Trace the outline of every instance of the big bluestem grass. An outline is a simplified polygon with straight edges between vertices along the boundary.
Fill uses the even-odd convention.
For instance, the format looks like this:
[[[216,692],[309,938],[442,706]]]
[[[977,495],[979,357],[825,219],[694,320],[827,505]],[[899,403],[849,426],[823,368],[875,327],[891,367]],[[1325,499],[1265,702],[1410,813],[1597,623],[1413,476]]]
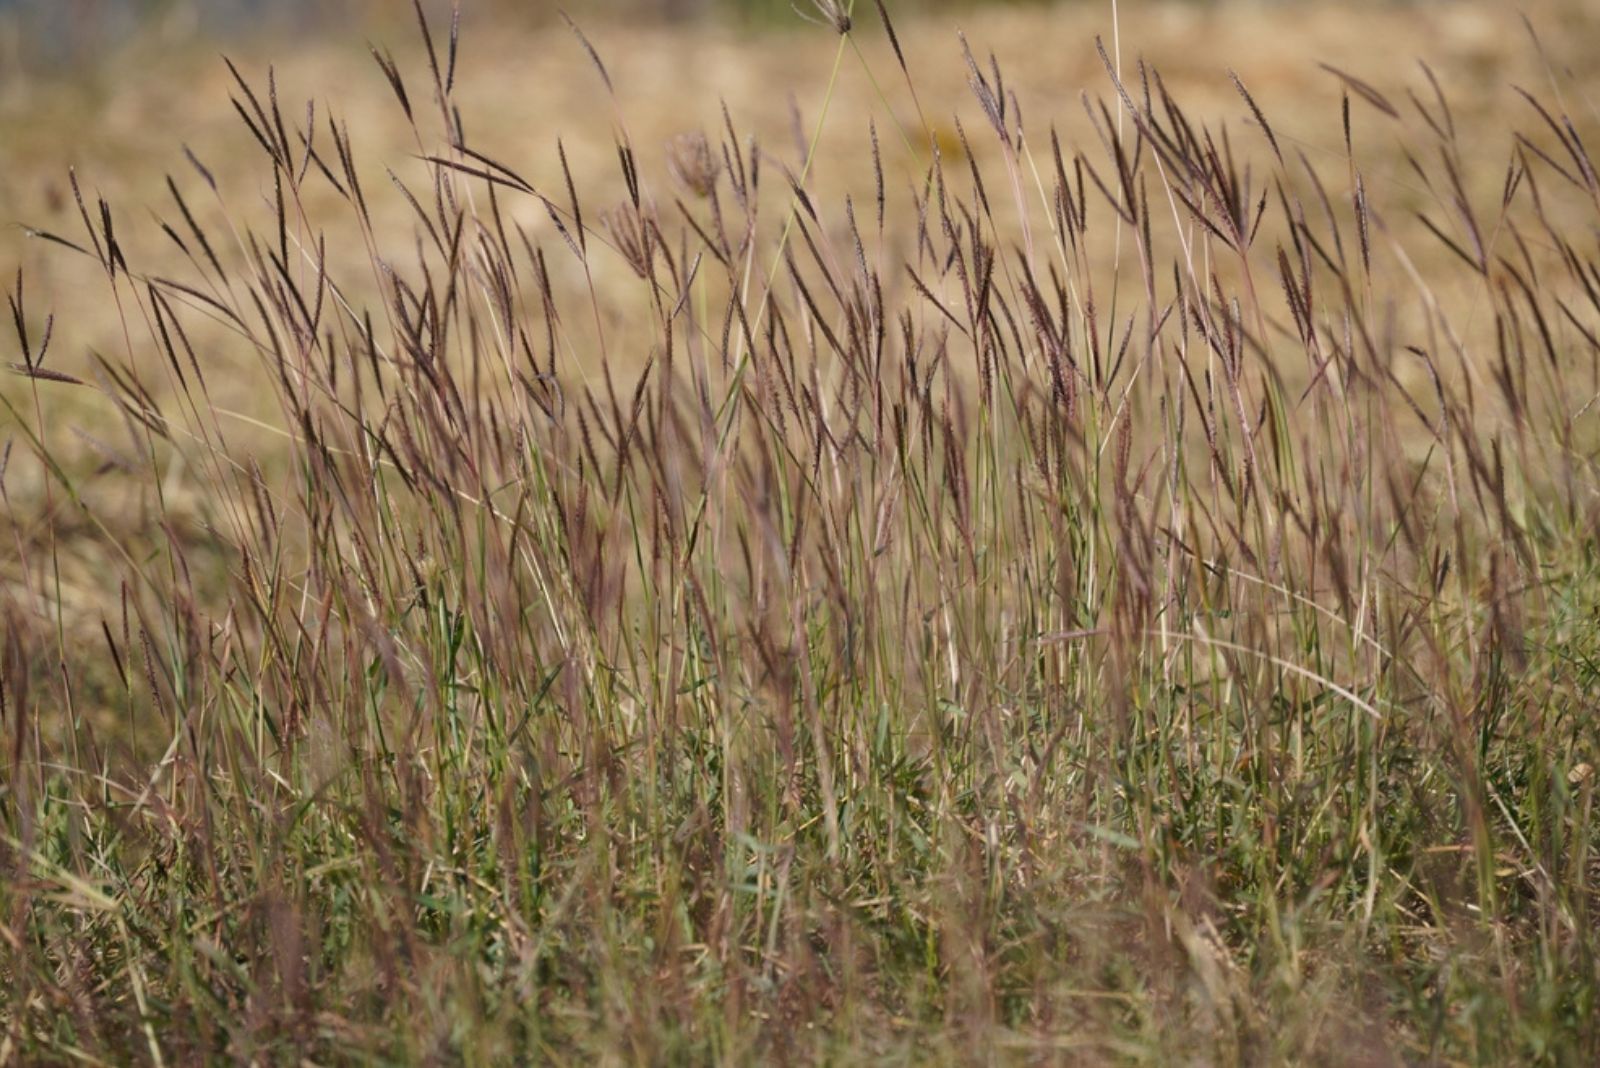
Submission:
[[[963,47],[974,106],[965,124],[930,126],[885,7],[826,3],[809,10],[839,37],[835,75],[873,18],[887,28],[893,62],[870,70],[886,109],[863,127],[854,194],[824,200],[811,177],[819,137],[857,120],[821,104],[786,150],[754,143],[730,104],[720,127],[677,137],[659,174],[644,169],[620,97],[613,111],[618,198],[593,204],[554,143],[561,181],[535,184],[521,161],[477,148],[456,100],[458,25],[422,22],[418,69],[373,53],[415,140],[415,159],[371,165],[337,112],[282,100],[272,74],[234,69],[233,109],[260,168],[261,202],[230,200],[200,159],[173,181],[161,228],[189,266],[181,277],[145,274],[110,205],[72,177],[76,230],[39,235],[95,265],[124,342],[67,371],[39,289],[15,280],[6,467],[36,472],[6,496],[0,853],[0,1062],[701,1061],[838,1060],[1214,1063],[1593,1062],[1598,1055],[1594,693],[1600,686],[1595,420],[1600,418],[1600,185],[1579,124],[1555,96],[1528,95],[1527,127],[1485,149],[1430,78],[1402,102],[1343,70],[1326,124],[1344,153],[1314,162],[1272,127],[1272,104],[1235,76],[1239,121],[1221,125],[1188,111],[1154,71],[1103,43],[1103,79],[1079,101],[1094,132],[1076,144],[1008,86],[1003,62]],[[268,438],[250,436],[213,396],[222,351],[273,399]],[[1405,131],[1409,196],[1366,178],[1360,142]],[[60,456],[52,411],[67,391],[93,391],[101,424],[73,427],[92,464]],[[932,151],[899,179],[883,160],[889,140]],[[599,93],[614,92],[608,61],[574,25]]]

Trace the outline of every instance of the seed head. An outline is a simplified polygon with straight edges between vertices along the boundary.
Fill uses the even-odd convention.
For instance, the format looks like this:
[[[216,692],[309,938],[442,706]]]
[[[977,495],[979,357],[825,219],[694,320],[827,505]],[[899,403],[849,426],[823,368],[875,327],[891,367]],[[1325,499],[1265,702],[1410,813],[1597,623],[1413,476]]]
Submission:
[[[648,211],[637,208],[630,202],[625,201],[618,206],[601,214],[600,225],[630,268],[641,278],[649,278],[658,240],[654,219]]]
[[[701,198],[709,197],[714,190],[721,171],[721,164],[704,133],[697,131],[676,136],[668,143],[668,167],[674,178],[695,195]]]
[[[838,0],[809,0],[811,6],[821,17],[821,21],[832,28],[841,36],[848,34],[852,27],[852,19],[846,4]],[[798,7],[794,9],[809,21],[817,21],[804,14]]]

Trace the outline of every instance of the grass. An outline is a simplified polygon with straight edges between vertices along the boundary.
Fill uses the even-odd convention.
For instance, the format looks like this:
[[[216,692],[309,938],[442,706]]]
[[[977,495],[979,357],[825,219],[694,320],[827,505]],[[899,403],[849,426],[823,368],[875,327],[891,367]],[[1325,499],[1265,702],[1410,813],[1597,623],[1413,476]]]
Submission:
[[[607,98],[619,192],[572,178],[565,144],[531,170],[474,140],[454,32],[424,21],[418,64],[378,63],[412,143],[372,162],[340,116],[288,105],[272,75],[240,68],[230,92],[257,175],[246,195],[196,156],[169,189],[160,250],[135,246],[123,210],[73,176],[53,254],[91,270],[111,323],[87,359],[19,275],[6,418],[0,821],[0,1063],[250,1062],[1593,1063],[1600,1057],[1594,693],[1600,692],[1600,548],[1596,538],[1600,304],[1593,110],[1556,75],[1512,129],[1471,130],[1425,73],[1402,99],[1348,73],[1323,125],[1340,151],[1311,158],[1273,126],[1273,101],[1235,78],[1233,122],[1200,116],[1114,38],[1101,43],[1083,137],[1056,136],[1041,103],[1013,96],[1001,62],[966,52],[964,123],[930,113],[903,44],[856,48],[883,8],[823,2],[814,13],[836,39],[830,86],[783,150],[748,137],[737,105],[647,169],[606,57],[579,34],[589,93]],[[815,173],[823,139],[843,127],[860,151],[826,196]],[[1364,144],[1396,138],[1411,170],[1404,184],[1369,181]],[[875,91],[871,119],[835,101],[841,72],[863,66]]]

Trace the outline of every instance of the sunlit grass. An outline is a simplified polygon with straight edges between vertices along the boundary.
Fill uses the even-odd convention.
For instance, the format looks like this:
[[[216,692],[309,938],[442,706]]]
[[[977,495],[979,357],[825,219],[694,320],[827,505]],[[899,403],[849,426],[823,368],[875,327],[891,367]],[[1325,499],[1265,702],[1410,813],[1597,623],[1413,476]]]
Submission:
[[[731,100],[721,126],[679,134],[663,168],[642,167],[623,97],[607,107],[620,180],[601,203],[554,143],[537,167],[476,146],[474,116],[455,107],[462,57],[449,26],[431,23],[414,67],[376,55],[410,139],[403,158],[370,161],[345,118],[281,98],[275,76],[241,67],[230,90],[260,171],[248,197],[197,158],[174,160],[159,252],[131,245],[123,209],[73,177],[54,254],[96,267],[112,339],[87,358],[26,278],[10,294],[16,336],[6,408],[0,827],[0,1062],[448,1062],[1592,1063],[1599,1054],[1594,803],[1600,607],[1594,422],[1600,415],[1600,276],[1590,234],[1600,202],[1585,120],[1546,92],[1520,131],[1467,129],[1424,75],[1406,100],[1344,73],[1314,161],[1273,127],[1273,99],[1236,79],[1240,124],[1205,122],[1109,40],[1081,140],[1053,136],[1047,106],[1011,94],[1003,57],[967,54],[965,124],[923,113],[913,57],[852,41],[879,8],[808,7],[836,39],[832,76],[786,147],[757,145]],[[862,150],[826,198],[811,175],[818,144],[842,128]],[[1383,136],[1415,162],[1406,185],[1368,181],[1362,145]],[[592,94],[609,96],[622,63],[578,35]],[[839,72],[866,68],[872,115],[837,107]],[[183,273],[141,267],[176,248]]]

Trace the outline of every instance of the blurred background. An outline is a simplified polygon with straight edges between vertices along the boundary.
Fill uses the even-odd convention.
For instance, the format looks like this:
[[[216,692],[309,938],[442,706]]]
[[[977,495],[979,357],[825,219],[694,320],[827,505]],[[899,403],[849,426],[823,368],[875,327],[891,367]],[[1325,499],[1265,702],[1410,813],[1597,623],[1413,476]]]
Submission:
[[[411,14],[411,0],[0,0],[0,70],[31,70],[98,58],[136,34],[154,34],[173,42],[188,39],[235,40],[247,35],[352,32]],[[788,0],[467,0],[461,5],[467,16],[535,22],[555,18],[562,9],[578,18],[621,18],[673,24],[711,17],[755,29],[796,22],[795,8],[808,9],[808,0],[795,4]],[[1044,0],[921,0],[896,5],[897,15],[981,6],[1040,4]],[[425,0],[424,6],[438,17],[448,17],[449,0]],[[868,14],[873,5],[864,2],[861,14]]]
[[[822,203],[872,196],[870,121],[881,135],[884,171],[892,189],[914,187],[935,143],[946,156],[996,164],[993,138],[959,136],[983,129],[957,31],[962,30],[981,63],[994,53],[1033,133],[1058,132],[1066,145],[1098,137],[1086,123],[1082,95],[1111,91],[1095,39],[1129,64],[1146,59],[1200,121],[1230,124],[1248,146],[1250,117],[1231,79],[1235,72],[1262,103],[1283,142],[1344,182],[1338,67],[1399,104],[1411,124],[1422,122],[1408,94],[1432,100],[1434,75],[1475,147],[1503,160],[1514,126],[1531,118],[1512,86],[1546,87],[1554,73],[1568,80],[1580,130],[1591,136],[1600,77],[1587,59],[1600,40],[1591,0],[1070,0],[886,0],[910,69],[902,78],[873,0],[856,0],[853,46],[835,69],[839,38],[818,14],[819,0],[461,0],[460,62],[453,93],[475,148],[509,164],[540,188],[564,188],[558,142],[585,197],[604,207],[626,196],[613,139],[619,123],[633,142],[649,195],[673,211],[669,147],[677,138],[734,124],[777,166],[800,170],[824,100],[832,104],[807,181]],[[427,69],[411,0],[0,0],[0,282],[24,270],[37,300],[60,313],[62,360],[122,348],[120,320],[108,313],[94,274],[32,231],[78,234],[82,226],[67,175],[75,172],[87,197],[104,197],[119,213],[118,234],[154,275],[189,269],[155,220],[170,209],[169,173],[195,198],[204,223],[260,225],[271,194],[258,149],[229,100],[244,98],[219,52],[262,92],[270,69],[285,110],[299,122],[311,115],[324,138],[330,116],[349,128],[366,181],[389,190],[391,174],[424,190],[430,180],[418,148],[443,144],[435,112],[413,131],[367,47],[390,52],[415,93],[423,92]],[[1361,104],[1357,127],[1368,189],[1382,188],[1407,215],[1436,199],[1411,172],[1407,126]],[[374,197],[380,236],[405,245],[416,223],[404,197]],[[616,94],[608,96],[586,53],[557,17],[564,7],[605,60]],[[558,240],[537,202],[508,206],[538,240]],[[364,243],[334,241],[328,256],[360,273],[367,259]],[[448,31],[451,0],[421,0],[439,39]],[[1473,168],[1486,204],[1498,195],[1503,167]],[[330,193],[328,202],[304,205],[321,221],[348,226]],[[585,294],[592,279],[575,269],[571,282]]]
[[[798,169],[823,100],[833,105],[808,182],[821,198],[867,192],[870,120],[881,133],[890,184],[909,186],[925,168],[931,143],[956,156],[958,117],[968,132],[982,128],[957,30],[963,30],[980,62],[993,52],[1034,131],[1058,129],[1065,142],[1092,137],[1080,96],[1110,91],[1095,42],[1153,65],[1201,120],[1236,124],[1250,121],[1229,73],[1249,84],[1284,139],[1315,161],[1342,160],[1337,67],[1405,105],[1410,92],[1433,93],[1416,60],[1425,60],[1463,123],[1491,133],[1479,143],[1499,156],[1509,145],[1509,126],[1529,118],[1513,86],[1543,87],[1559,71],[1585,103],[1600,92],[1590,55],[1600,39],[1590,0],[1099,0],[887,0],[910,68],[902,78],[873,0],[855,0],[854,48],[832,78],[838,39],[817,13],[819,0],[461,0],[461,49],[454,94],[475,146],[509,162],[537,184],[563,184],[554,145],[561,140],[578,186],[601,203],[624,196],[613,145],[614,122],[626,126],[652,188],[671,195],[666,146],[689,132],[724,128],[724,113],[772,159]],[[261,159],[229,101],[241,93],[218,53],[228,55],[260,90],[271,67],[286,110],[347,123],[375,184],[386,186],[389,166],[405,179],[427,183],[416,140],[367,47],[389,50],[416,90],[426,70],[412,0],[0,0],[0,280],[23,268],[60,311],[76,311],[64,345],[113,346],[121,332],[96,301],[73,307],[77,279],[59,247],[26,238],[31,229],[74,232],[80,225],[67,179],[69,169],[126,217],[118,231],[154,257],[172,251],[152,219],[168,207],[167,174],[193,184],[190,151],[218,182],[217,222],[227,202],[254,210],[262,201]],[[1404,130],[1368,108],[1364,141],[1368,188],[1386,182],[1397,197],[1427,202],[1406,161]],[[607,64],[616,99],[608,99],[587,56],[557,17],[562,8],[578,21]],[[421,0],[440,38],[449,22],[451,0]],[[395,234],[411,234],[410,210],[396,197]],[[534,205],[526,223],[537,233],[549,223]],[[1545,43],[1542,55],[1521,19],[1525,12]],[[1596,111],[1585,105],[1576,120],[1587,133]],[[974,156],[993,150],[977,137]]]

